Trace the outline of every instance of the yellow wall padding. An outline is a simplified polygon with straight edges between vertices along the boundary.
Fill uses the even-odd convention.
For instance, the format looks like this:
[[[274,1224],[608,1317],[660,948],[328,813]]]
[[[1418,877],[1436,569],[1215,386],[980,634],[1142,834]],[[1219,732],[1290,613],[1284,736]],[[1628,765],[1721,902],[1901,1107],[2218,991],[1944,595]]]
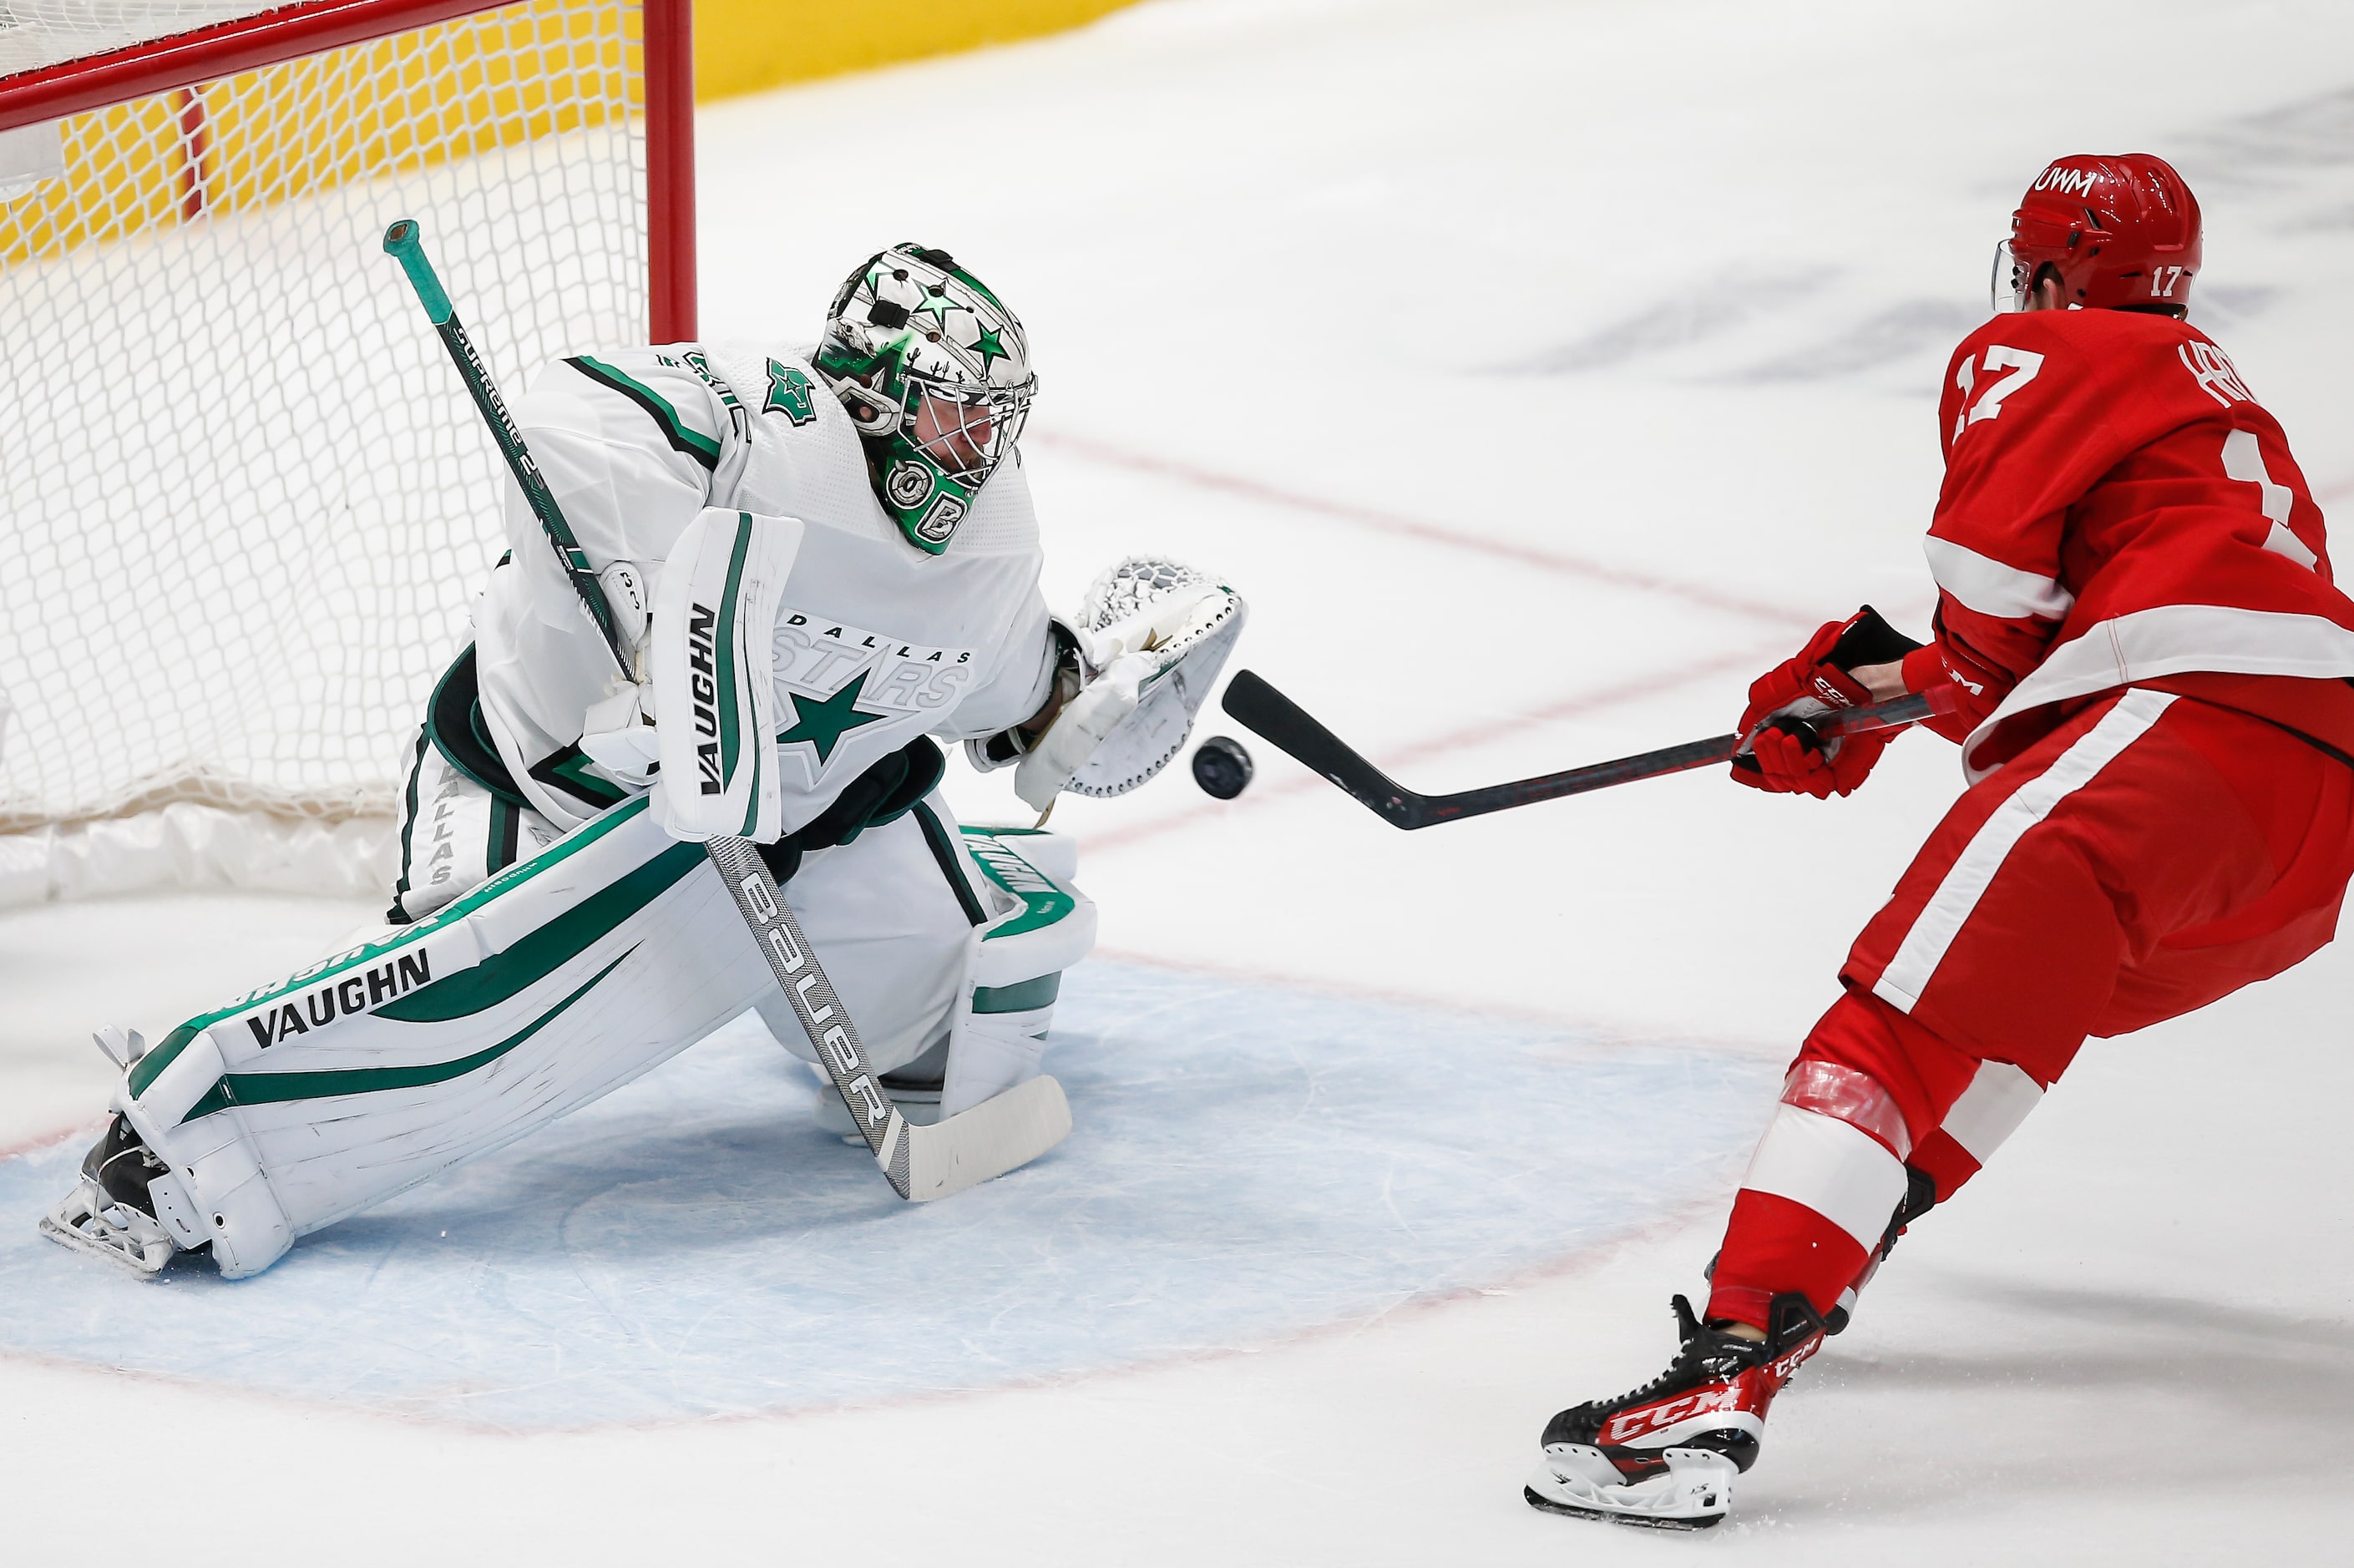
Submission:
[[[707,101],[793,82],[1048,34],[1087,24],[1135,0],[694,0],[698,101]]]
[[[0,269],[201,215],[216,217],[601,123],[641,107],[636,10],[610,0],[530,0],[496,10],[91,113],[70,116],[61,124],[65,175],[0,207]]]
[[[623,0],[525,0],[495,10],[63,122],[66,176],[0,206],[0,269],[174,223],[263,207],[350,183],[603,123],[642,107],[638,10]],[[706,101],[795,81],[1049,33],[1087,23],[1135,0],[695,0],[697,99]]]

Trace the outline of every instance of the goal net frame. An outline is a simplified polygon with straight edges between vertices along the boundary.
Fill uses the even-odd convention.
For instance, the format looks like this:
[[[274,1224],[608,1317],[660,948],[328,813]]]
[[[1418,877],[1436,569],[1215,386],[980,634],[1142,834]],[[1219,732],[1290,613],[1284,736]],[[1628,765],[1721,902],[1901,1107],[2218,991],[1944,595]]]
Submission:
[[[229,82],[350,51],[449,24],[523,28],[566,7],[604,5],[632,23],[625,135],[640,182],[644,319],[631,325],[652,344],[693,340],[696,321],[691,0],[301,0],[270,7],[265,0],[186,0],[188,13],[251,12],[0,76],[0,136],[84,115],[161,112],[188,169],[163,227],[205,225],[206,93]],[[183,759],[159,755],[153,775],[131,778],[90,802],[12,798],[5,748],[30,741],[22,715],[12,726],[4,703],[15,672],[0,672],[0,906],[159,886],[230,885],[374,897],[389,888],[398,780],[373,758],[363,786],[345,790],[223,789],[205,767],[175,775]],[[13,10],[18,21],[91,14],[101,23],[135,23],[138,12],[106,0],[37,0]],[[472,300],[466,276],[451,277],[462,314],[501,351],[494,302]],[[514,155],[512,140],[422,154],[428,162]],[[80,239],[82,246],[136,246],[148,232],[133,227]],[[473,418],[453,375],[430,393]],[[351,139],[332,117],[348,106],[331,101],[308,111],[331,117],[325,135]],[[536,363],[501,359],[495,366],[519,386]],[[421,711],[424,695],[410,671],[399,697]],[[440,351],[420,314],[413,322],[418,339],[438,361]],[[396,267],[378,255],[387,292],[404,292]],[[20,528],[34,521],[0,503],[0,527]],[[404,737],[390,732],[369,739],[389,759]],[[387,176],[377,165],[355,175],[355,184]],[[0,212],[27,187],[0,191]],[[412,155],[400,167],[406,176],[425,165]],[[11,585],[22,610],[27,584]]]

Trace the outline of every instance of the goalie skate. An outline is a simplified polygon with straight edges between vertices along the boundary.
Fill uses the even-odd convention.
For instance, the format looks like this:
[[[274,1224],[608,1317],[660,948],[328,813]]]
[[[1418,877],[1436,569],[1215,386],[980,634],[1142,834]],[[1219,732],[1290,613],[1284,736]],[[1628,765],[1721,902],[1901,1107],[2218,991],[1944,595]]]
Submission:
[[[1773,1302],[1774,1333],[1756,1342],[1698,1321],[1685,1297],[1673,1298],[1683,1344],[1675,1361],[1661,1376],[1617,1399],[1585,1404],[1557,1414],[1543,1431],[1543,1460],[1524,1489],[1525,1500],[1543,1510],[1654,1528],[1697,1530],[1721,1523],[1730,1507],[1733,1478],[1754,1462],[1770,1401],[1823,1341],[1823,1324],[1801,1296],[1786,1294]]]
[[[111,1197],[97,1181],[85,1177],[39,1221],[39,1230],[56,1241],[128,1268],[145,1277],[159,1273],[177,1248],[168,1231],[155,1218]]]
[[[82,1161],[79,1184],[38,1221],[40,1232],[59,1242],[149,1277],[160,1272],[178,1247],[171,1230],[155,1216],[151,1183],[170,1174],[145,1147],[126,1118],[118,1114]],[[121,1032],[105,1031],[99,1037],[101,1047],[115,1055]]]

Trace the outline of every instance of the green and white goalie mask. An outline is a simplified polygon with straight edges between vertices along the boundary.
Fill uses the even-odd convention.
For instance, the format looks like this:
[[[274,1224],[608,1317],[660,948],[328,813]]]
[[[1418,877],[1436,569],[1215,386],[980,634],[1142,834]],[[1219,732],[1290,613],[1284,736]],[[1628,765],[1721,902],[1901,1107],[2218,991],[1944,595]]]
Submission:
[[[913,545],[933,555],[943,553],[991,472],[1014,448],[1035,389],[1023,327],[1009,309],[947,252],[905,242],[875,255],[847,280],[831,307],[813,364],[860,431],[877,497]]]

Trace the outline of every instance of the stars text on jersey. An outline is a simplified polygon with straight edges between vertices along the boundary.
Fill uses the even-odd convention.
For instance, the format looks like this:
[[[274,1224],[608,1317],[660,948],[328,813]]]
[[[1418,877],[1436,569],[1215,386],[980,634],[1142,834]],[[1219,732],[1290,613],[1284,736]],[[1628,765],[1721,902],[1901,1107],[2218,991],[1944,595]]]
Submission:
[[[871,673],[859,701],[866,707],[898,714],[936,712],[951,705],[974,677],[977,654],[971,650],[917,644],[787,607],[780,611],[774,644],[775,667],[780,684],[813,696],[830,696],[843,689],[856,673]]]

